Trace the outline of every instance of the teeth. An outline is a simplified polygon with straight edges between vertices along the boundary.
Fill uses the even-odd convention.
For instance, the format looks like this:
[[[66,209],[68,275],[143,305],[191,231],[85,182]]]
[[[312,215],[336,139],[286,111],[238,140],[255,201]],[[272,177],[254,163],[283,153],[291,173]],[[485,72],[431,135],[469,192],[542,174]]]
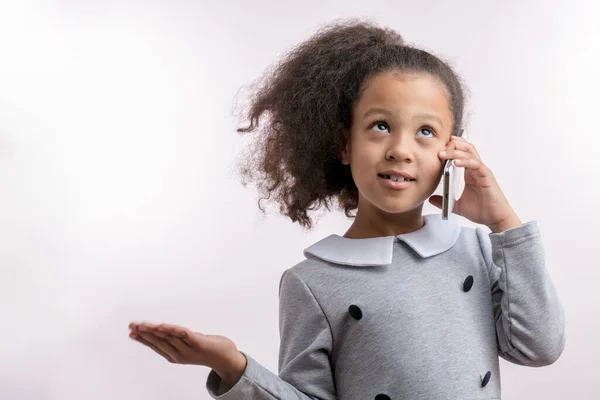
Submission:
[[[389,179],[396,182],[407,181],[411,181],[411,179],[410,178],[398,177],[399,176],[382,175],[383,178]]]

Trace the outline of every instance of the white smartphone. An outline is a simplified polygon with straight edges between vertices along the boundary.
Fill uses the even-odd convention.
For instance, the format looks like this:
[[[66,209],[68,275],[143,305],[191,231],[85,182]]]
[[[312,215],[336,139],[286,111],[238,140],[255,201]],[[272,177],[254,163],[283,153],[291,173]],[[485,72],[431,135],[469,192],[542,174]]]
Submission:
[[[452,160],[446,160],[443,169],[443,184],[442,207],[442,217],[444,220],[448,220],[449,216],[452,212],[454,204],[460,197],[464,188],[464,167],[457,167]],[[464,129],[461,129],[456,136],[465,138]]]

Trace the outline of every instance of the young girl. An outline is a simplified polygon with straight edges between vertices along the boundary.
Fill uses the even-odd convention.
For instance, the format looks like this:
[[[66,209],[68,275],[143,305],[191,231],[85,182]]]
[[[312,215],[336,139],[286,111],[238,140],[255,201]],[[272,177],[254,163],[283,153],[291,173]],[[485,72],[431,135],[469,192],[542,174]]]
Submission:
[[[225,337],[198,333],[176,325],[132,323],[130,336],[174,363],[203,365],[211,368],[206,387],[215,399],[301,400],[500,399],[501,391],[498,356],[520,365],[541,367],[553,363],[564,350],[564,313],[545,266],[543,246],[536,221],[522,223],[510,206],[489,168],[483,163],[471,142],[455,136],[462,125],[464,99],[460,81],[450,67],[432,54],[407,45],[399,34],[372,24],[353,21],[330,26],[297,47],[265,79],[257,89],[248,114],[249,125],[240,132],[261,131],[244,174],[255,181],[265,197],[277,202],[286,216],[305,227],[311,227],[310,210],[338,203],[354,221],[344,236],[330,235],[303,251],[307,259],[283,273],[280,283],[280,342],[279,375],[267,370]],[[440,208],[441,196],[432,196],[440,181],[443,162],[449,158],[465,169],[465,189],[453,212],[490,229],[459,227],[456,215],[445,221],[438,215],[421,215],[426,199]]]

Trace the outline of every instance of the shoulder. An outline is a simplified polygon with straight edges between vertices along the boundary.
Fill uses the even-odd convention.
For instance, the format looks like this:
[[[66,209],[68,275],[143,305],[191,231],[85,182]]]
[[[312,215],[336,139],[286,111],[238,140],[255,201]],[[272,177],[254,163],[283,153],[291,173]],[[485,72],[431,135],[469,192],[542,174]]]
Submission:
[[[288,275],[294,276],[295,278],[300,280],[309,285],[321,278],[322,279],[327,270],[332,264],[324,260],[314,257],[309,256],[283,272],[282,276],[282,280]]]
[[[477,255],[488,266],[492,264],[491,249],[492,246],[490,236],[490,232],[487,227],[479,225],[475,225],[473,226],[462,226],[460,238],[463,249]]]
[[[344,281],[343,277],[347,269],[344,265],[340,265],[325,258],[320,257],[307,250],[322,245],[327,244],[333,234],[320,240],[303,250],[304,259],[284,271],[281,276],[279,288],[281,290],[284,285],[287,289],[291,286],[302,287],[307,290],[316,295],[337,282]]]
[[[461,225],[457,241],[453,247],[458,248],[462,251],[466,251],[481,252],[482,241],[489,240],[484,228],[476,225],[468,226]]]

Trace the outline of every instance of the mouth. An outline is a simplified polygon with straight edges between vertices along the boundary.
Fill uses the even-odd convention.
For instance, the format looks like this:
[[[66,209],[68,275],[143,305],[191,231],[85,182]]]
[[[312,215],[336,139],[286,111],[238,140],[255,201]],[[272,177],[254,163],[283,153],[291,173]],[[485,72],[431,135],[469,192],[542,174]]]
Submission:
[[[410,182],[415,181],[415,179],[406,177],[391,175],[382,174],[378,174],[379,177],[381,178],[390,180],[396,182]]]

